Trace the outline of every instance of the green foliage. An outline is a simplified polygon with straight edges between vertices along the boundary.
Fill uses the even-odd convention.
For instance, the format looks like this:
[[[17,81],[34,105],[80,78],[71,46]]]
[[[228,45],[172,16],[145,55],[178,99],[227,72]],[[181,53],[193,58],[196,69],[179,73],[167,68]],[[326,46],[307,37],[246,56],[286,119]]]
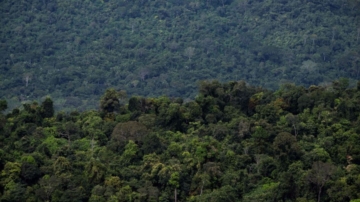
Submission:
[[[22,162],[20,177],[21,175],[22,180],[26,181],[26,183],[32,185],[30,184],[35,184],[39,179],[42,175],[41,171],[39,170],[37,165],[32,163],[24,162],[23,164]]]
[[[3,111],[7,109],[8,105],[7,106],[7,101],[5,100],[0,100],[0,111]]]
[[[91,140],[90,140],[86,138],[82,138],[82,139],[77,140],[72,143],[72,145],[74,148],[75,149],[79,151],[89,151],[91,147]]]
[[[179,188],[179,181],[180,177],[179,172],[174,172],[173,174],[172,172],[169,182],[169,184],[175,188]]]
[[[1,3],[0,22],[1,27],[0,90],[1,99],[6,99],[10,109],[20,106],[23,101],[40,100],[49,94],[54,100],[54,108],[70,111],[74,109],[83,110],[98,107],[97,97],[105,93],[104,98],[100,103],[100,107],[105,113],[119,110],[118,106],[124,103],[115,93],[106,92],[106,88],[123,89],[130,95],[152,97],[166,94],[172,97],[194,98],[196,94],[196,84],[199,80],[212,79],[223,81],[236,81],[244,78],[249,83],[274,89],[285,82],[289,81],[306,86],[329,82],[340,77],[350,77],[349,83],[359,78],[359,3],[355,0],[350,0],[346,2],[329,0],[304,2],[300,0],[278,2],[255,0],[250,2],[245,0],[169,1],[119,1],[113,0],[80,2],[76,0],[58,1],[40,1],[30,0],[24,3],[20,1],[13,2],[7,1]],[[228,94],[227,89],[222,90],[215,81],[211,87],[201,89],[201,93],[217,98],[216,102],[236,101],[246,104]],[[297,110],[294,106],[301,92],[289,98],[292,114]],[[340,90],[347,86],[342,80],[335,89]],[[136,102],[131,102],[130,110],[138,109]]]
[[[21,170],[21,164],[19,163],[7,162],[4,166],[4,167],[1,172],[0,178],[3,185],[9,183],[13,181],[18,181],[19,179],[20,174]]]
[[[258,201],[269,200],[273,199],[275,194],[276,194],[275,191],[279,185],[279,183],[277,182],[267,182],[261,185],[256,189],[252,192],[244,196],[244,201]]]
[[[128,165],[131,161],[132,159],[136,158],[138,150],[138,147],[131,139],[125,147],[125,150],[121,156],[121,161],[124,165]]]
[[[4,188],[4,193],[2,197],[1,195],[1,199],[4,201],[10,201],[19,202],[24,201],[26,189],[22,184],[11,181],[10,182],[6,184]]]
[[[120,99],[124,99],[126,96],[126,92],[121,91],[119,92],[118,92],[114,89],[107,89],[105,93],[101,99],[100,104],[100,108],[102,111],[107,113],[116,112],[120,110]]]
[[[100,162],[99,161],[92,158],[87,164],[86,164],[84,173],[85,175],[89,181],[90,182],[96,185],[97,184],[101,183],[105,177],[106,169],[105,165]]]
[[[236,189],[228,185],[227,185],[217,189],[213,190],[213,191],[200,196],[192,197],[189,201],[203,202],[208,201],[231,201],[236,200],[237,196]]]
[[[51,98],[48,97],[42,102],[41,107],[41,113],[43,118],[50,118],[54,116],[54,112],[53,101],[52,102]]]
[[[21,159],[21,162],[26,163],[32,164],[36,165],[36,161],[33,156],[27,155],[25,157],[24,155]]]
[[[54,136],[50,136],[45,139],[44,140],[42,144],[37,147],[39,148],[37,148],[40,152],[50,156],[55,155],[56,151],[57,153],[61,147],[62,146],[66,144],[66,140],[64,139],[55,138]]]
[[[308,88],[287,85],[275,92],[249,86],[242,82],[219,83],[215,81],[201,83],[201,92],[195,101],[185,102],[181,99],[173,99],[166,97],[153,98],[135,97],[126,106],[123,102],[119,112],[109,111],[60,112],[49,117],[42,117],[41,112],[45,107],[34,102],[7,114],[2,114],[0,150],[0,201],[65,201],[70,199],[74,201],[332,201],[347,201],[359,199],[360,179],[359,119],[360,109],[356,104],[359,96],[357,89],[345,88],[346,82],[342,80],[341,88],[312,86]],[[264,51],[262,58],[276,57],[268,60],[277,60],[276,56]],[[196,60],[192,55],[188,62]]]
[[[56,132],[57,128],[54,126],[52,127],[46,127],[43,129],[43,133],[45,136],[46,137],[52,137],[50,136],[54,137],[56,136]]]

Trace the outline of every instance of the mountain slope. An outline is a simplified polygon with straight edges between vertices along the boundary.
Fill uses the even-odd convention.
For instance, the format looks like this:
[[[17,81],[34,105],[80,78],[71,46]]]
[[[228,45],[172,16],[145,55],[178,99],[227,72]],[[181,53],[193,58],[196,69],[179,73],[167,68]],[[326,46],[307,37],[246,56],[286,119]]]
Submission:
[[[148,1],[144,0],[134,1],[97,0],[89,1],[72,0],[58,1],[51,0],[35,1],[15,1],[1,1],[0,60],[0,96],[10,101],[13,106],[19,105],[19,101],[33,100],[49,95],[55,98],[57,108],[75,107],[80,109],[93,108],[97,105],[95,98],[110,87],[124,90],[133,95],[153,96],[164,95],[191,98],[196,94],[197,80],[214,79],[223,81],[243,79],[254,85],[259,85],[275,89],[283,82],[293,82],[303,85],[325,83],[341,76],[355,79],[359,79],[360,39],[359,1],[332,1],[301,1],[244,0],[202,1]]]

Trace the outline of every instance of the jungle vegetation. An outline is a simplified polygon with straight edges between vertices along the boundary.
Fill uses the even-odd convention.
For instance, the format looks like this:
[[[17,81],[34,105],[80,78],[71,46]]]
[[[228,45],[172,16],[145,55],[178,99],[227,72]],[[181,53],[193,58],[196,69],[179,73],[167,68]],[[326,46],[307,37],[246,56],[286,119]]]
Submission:
[[[5,114],[8,103],[4,100],[0,101],[0,162],[0,202],[47,201],[135,202],[148,201],[189,201],[193,202],[214,201],[275,201],[314,201],[321,202],[360,201],[360,81],[355,88],[349,88],[349,80],[341,78],[326,86],[312,86],[308,88],[285,83],[277,92],[247,85],[244,81],[221,83],[217,81],[205,81],[200,83],[198,94],[193,101],[163,96],[152,98],[137,96],[126,97],[126,92],[108,88],[98,102],[99,110],[63,112],[54,111],[54,100],[48,97],[39,102],[26,103],[20,108]]]
[[[166,96],[192,99],[196,96],[198,81],[213,79],[223,82],[244,80],[252,85],[275,90],[282,84],[290,82],[307,87],[311,85],[326,85],[343,76],[353,81],[359,80],[360,55],[360,0],[186,0],[22,0],[15,1],[1,0],[0,8],[0,98],[7,100],[10,109],[18,107],[25,102],[30,103],[34,100],[43,101],[47,95],[53,97],[55,109],[78,109],[83,110],[97,108],[97,98],[109,88],[126,90],[129,95],[134,95],[150,97]]]

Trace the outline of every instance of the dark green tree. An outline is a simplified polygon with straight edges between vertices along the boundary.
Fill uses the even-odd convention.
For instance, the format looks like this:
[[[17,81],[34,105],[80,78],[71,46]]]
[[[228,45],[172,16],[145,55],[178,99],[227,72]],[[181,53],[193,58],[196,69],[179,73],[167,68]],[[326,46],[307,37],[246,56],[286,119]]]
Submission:
[[[0,112],[6,110],[8,106],[7,103],[7,101],[5,100],[0,100]]]
[[[41,114],[43,118],[50,118],[54,116],[54,108],[52,99],[49,97],[48,97],[42,102],[41,107]]]
[[[102,97],[100,101],[100,108],[102,112],[109,113],[116,112],[120,110],[121,103],[121,99],[127,98],[126,97],[126,93],[125,91],[121,91],[119,92],[112,88],[111,89],[107,89],[105,93]]]

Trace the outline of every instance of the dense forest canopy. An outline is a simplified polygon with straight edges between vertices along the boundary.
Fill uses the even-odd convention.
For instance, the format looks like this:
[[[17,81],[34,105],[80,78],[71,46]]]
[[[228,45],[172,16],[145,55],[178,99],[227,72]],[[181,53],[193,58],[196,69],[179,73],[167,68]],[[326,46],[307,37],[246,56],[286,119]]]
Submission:
[[[339,79],[327,87],[313,86],[308,88],[286,84],[275,92],[260,88],[252,87],[241,81],[237,82],[221,83],[216,81],[200,83],[199,92],[194,101],[184,102],[181,98],[175,99],[167,97],[148,98],[136,96],[126,98],[125,92],[108,89],[100,99],[100,110],[79,112],[54,112],[53,100],[48,97],[40,103],[35,102],[23,104],[22,109],[14,109],[8,113],[4,113],[8,103],[4,100],[0,100],[0,131],[0,202],[46,201],[80,201],[103,202],[108,201],[127,202],[158,201],[162,202],[177,201],[205,202],[242,201],[246,202],[259,201],[355,202],[360,200],[360,81],[355,88],[348,88],[349,79]]]
[[[355,80],[359,79],[360,47],[360,0],[202,0],[130,0],[21,0],[17,1],[1,0],[0,7],[0,97],[8,101],[9,108],[21,106],[20,102],[40,100],[49,95],[54,99],[54,104],[57,109],[75,108],[82,109],[96,108],[97,97],[104,93],[106,88],[124,89],[130,95],[138,95],[150,97],[164,95],[194,99],[198,80],[215,79],[222,81],[243,80],[253,85],[262,86],[271,89],[278,89],[279,85],[290,81],[299,85],[326,84],[340,77],[346,77]]]

